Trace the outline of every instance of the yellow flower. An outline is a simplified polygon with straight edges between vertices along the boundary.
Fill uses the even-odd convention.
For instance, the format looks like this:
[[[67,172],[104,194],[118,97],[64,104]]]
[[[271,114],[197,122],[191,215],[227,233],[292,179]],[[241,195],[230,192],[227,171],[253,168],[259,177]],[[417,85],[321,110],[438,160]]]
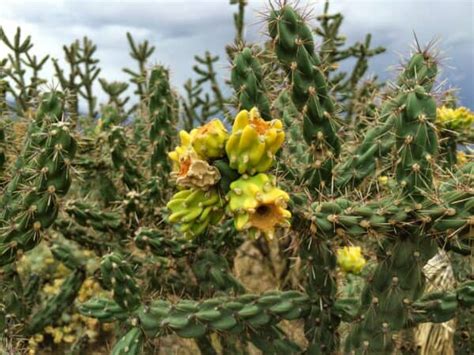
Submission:
[[[361,247],[347,246],[337,250],[337,262],[339,266],[344,272],[358,274],[362,269],[366,263],[366,261],[361,252]]]
[[[185,188],[198,188],[207,189],[217,184],[221,178],[219,170],[215,167],[210,165],[207,161],[196,159],[190,156],[186,159],[182,160],[179,171],[171,173],[171,177],[176,180],[176,184]]]
[[[461,151],[457,151],[456,157],[457,163],[457,165],[462,166],[466,164],[472,157],[473,156],[465,153],[466,152]]]
[[[276,187],[276,177],[261,173],[251,177],[243,177],[235,181],[230,184],[230,190],[227,196],[229,201],[228,206],[228,210],[234,217],[234,225],[237,230],[249,230],[253,234],[263,233],[266,237],[271,239],[274,235],[276,226],[289,226],[291,214],[286,208],[287,201],[289,200],[289,195],[284,191]]]
[[[46,284],[43,288],[43,292],[49,295],[55,295],[59,290],[64,281],[64,278],[58,278],[53,281],[53,284]]]
[[[275,153],[279,150],[284,140],[285,134],[283,130],[281,121],[276,119],[268,122],[261,118],[257,108],[253,108],[250,112],[246,110],[241,111],[235,119],[231,134],[225,148],[230,163],[230,167],[237,170],[241,174],[247,173],[253,175],[256,173],[267,171],[271,166],[274,160]]]
[[[69,344],[73,343],[76,339],[76,336],[72,335],[68,334],[70,335],[65,335],[63,339],[65,343],[69,343]]]
[[[106,332],[110,332],[114,330],[115,326],[114,323],[103,323],[102,325],[102,329]]]
[[[204,159],[214,159],[223,157],[225,153],[225,143],[228,137],[228,133],[225,127],[221,121],[216,119],[198,128],[192,130],[190,134],[192,146],[198,155]]]
[[[474,123],[474,113],[468,109],[464,107],[460,107],[455,109],[448,108],[444,106],[437,109],[436,123],[441,127],[452,130],[458,131],[462,131],[471,127]]]
[[[100,292],[101,290],[100,284],[92,278],[87,278],[84,282],[79,291],[78,298],[78,300],[82,303],[88,300],[93,296]]]
[[[191,143],[192,139],[191,134],[183,130],[179,131],[180,142],[180,146],[176,147],[174,151],[168,153],[168,157],[170,158],[173,163],[173,168],[176,172],[182,169],[181,164],[189,158],[191,157],[198,158],[197,154],[192,147]]]
[[[57,344],[61,343],[63,339],[64,334],[60,328],[54,328],[53,333],[52,331],[53,341],[56,345]]]
[[[383,185],[387,185],[388,181],[388,177],[386,176],[379,176],[378,179],[379,184],[383,186]]]
[[[44,338],[44,335],[42,334],[37,334],[33,336],[33,339],[38,343],[39,343],[43,342]]]

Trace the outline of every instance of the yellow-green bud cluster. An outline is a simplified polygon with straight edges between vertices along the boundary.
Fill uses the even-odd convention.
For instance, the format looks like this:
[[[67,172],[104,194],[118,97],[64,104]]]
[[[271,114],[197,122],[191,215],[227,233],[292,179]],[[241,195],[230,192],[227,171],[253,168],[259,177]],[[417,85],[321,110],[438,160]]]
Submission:
[[[224,204],[221,198],[221,191],[230,189],[227,196],[227,211],[234,216],[236,230],[249,230],[253,234],[263,234],[272,238],[276,226],[287,225],[291,214],[285,207],[289,197],[287,193],[276,187],[276,177],[263,174],[271,168],[276,153],[281,146],[285,137],[280,120],[265,121],[261,118],[257,108],[253,108],[249,111],[243,110],[237,115],[230,136],[221,121],[216,119],[189,132],[180,131],[180,145],[168,155],[174,164],[174,170],[171,175],[183,190],[174,195],[167,206],[171,211],[169,221],[178,225],[178,230],[188,236],[195,236],[203,233],[208,225],[216,224],[222,218]],[[220,183],[225,180],[230,180],[225,184]]]
[[[281,121],[276,119],[268,122],[262,119],[257,109],[253,108],[250,112],[243,110],[236,117],[231,134],[225,148],[230,163],[230,167],[237,170],[241,175],[246,173],[251,175],[269,170],[274,160],[275,153],[280,149],[285,137]]]
[[[436,124],[439,126],[450,130],[461,131],[468,129],[474,124],[474,113],[470,111],[466,107],[461,107],[454,109],[443,106],[438,108],[437,107]]]
[[[337,250],[337,262],[339,266],[344,272],[349,273],[357,274],[361,272],[366,263],[366,261],[361,252],[361,247],[347,246]]]
[[[211,159],[222,158],[225,153],[225,143],[228,137],[228,133],[225,127],[221,121],[217,119],[215,119],[210,122],[198,128],[192,130],[190,135],[191,137],[191,144],[197,154],[204,159]]]
[[[196,188],[183,190],[175,194],[168,203],[167,207],[171,212],[169,218],[169,222],[178,224],[178,230],[183,233],[188,237],[196,236],[202,233],[209,224],[216,224],[221,218],[223,214],[223,201],[220,196],[218,191],[214,188],[206,191]]]

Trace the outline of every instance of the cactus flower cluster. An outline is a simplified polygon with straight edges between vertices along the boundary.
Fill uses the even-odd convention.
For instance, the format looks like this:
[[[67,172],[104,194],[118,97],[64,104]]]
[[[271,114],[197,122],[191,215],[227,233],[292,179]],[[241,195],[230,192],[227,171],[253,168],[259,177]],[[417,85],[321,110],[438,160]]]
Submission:
[[[460,107],[455,109],[444,106],[437,108],[436,123],[439,126],[446,129],[457,131],[461,131],[470,127],[474,124],[474,113],[465,107]]]
[[[349,273],[357,274],[361,272],[366,263],[366,261],[361,252],[361,247],[347,246],[337,250],[337,262],[339,266],[344,272]]]
[[[273,237],[277,226],[288,226],[291,213],[285,208],[289,199],[288,194],[276,186],[276,177],[265,173],[272,167],[276,152],[281,148],[285,136],[281,120],[264,121],[261,117],[257,108],[253,108],[249,111],[241,110],[236,117],[230,135],[221,120],[215,119],[204,125],[194,129],[189,133],[185,131],[180,132],[180,145],[173,151],[169,153],[174,169],[171,175],[181,190],[172,197],[167,206],[170,211],[169,222],[177,224],[177,229],[189,237],[196,236],[204,232],[207,226],[218,223],[224,212],[224,195],[228,202],[225,208],[234,219],[234,226],[238,231],[247,230],[254,236],[262,234],[269,238]],[[232,170],[236,179],[230,183],[230,191],[224,191],[218,185],[221,175],[219,169],[213,164],[215,160],[224,161],[227,170]]]

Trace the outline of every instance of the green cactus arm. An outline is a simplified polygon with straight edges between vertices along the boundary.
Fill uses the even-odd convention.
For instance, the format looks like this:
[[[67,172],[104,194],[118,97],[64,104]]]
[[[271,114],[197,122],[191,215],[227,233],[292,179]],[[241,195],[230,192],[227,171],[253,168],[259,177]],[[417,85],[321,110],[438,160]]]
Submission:
[[[147,85],[146,79],[147,75],[146,66],[148,60],[152,55],[156,48],[150,45],[149,41],[145,40],[140,43],[136,43],[131,34],[132,33],[127,32],[126,36],[130,47],[130,56],[138,62],[139,72],[137,73],[127,68],[124,68],[123,71],[131,76],[130,82],[136,85],[136,90],[135,92],[139,97],[141,101],[146,101]]]
[[[67,267],[71,270],[75,270],[75,269],[84,267],[83,261],[78,258],[73,252],[70,248],[65,245],[56,242],[51,246],[50,250],[56,260],[63,263]]]
[[[474,306],[474,281],[470,281],[462,285],[452,292],[437,292],[425,295],[409,306],[410,318],[410,323],[416,324],[425,322],[442,323],[454,318],[457,312],[459,312],[463,309],[468,309]]]
[[[302,350],[300,346],[288,338],[286,334],[277,326],[271,326],[256,330],[249,329],[247,336],[252,343],[263,353],[274,354],[301,354],[303,350]]]
[[[467,190],[445,192],[432,199],[427,199],[421,203],[406,202],[390,197],[365,203],[351,202],[342,198],[327,202],[315,203],[311,205],[311,228],[317,231],[317,233],[327,238],[333,238],[342,234],[357,238],[372,234],[385,235],[394,230],[415,229],[421,229],[428,235],[441,238],[441,245],[445,245],[444,232],[454,232],[461,237],[468,237],[472,223],[472,215],[474,211],[473,202],[473,193]]]
[[[64,282],[61,286],[59,293],[48,300],[45,306],[34,314],[29,322],[25,331],[27,334],[32,335],[38,333],[46,326],[55,322],[69,306],[71,306],[75,299],[82,285],[86,275],[85,270],[81,268],[82,269],[76,269]]]
[[[197,245],[186,238],[169,238],[161,231],[155,229],[141,228],[137,231],[134,241],[137,247],[143,250],[147,250],[157,256],[163,257],[166,256],[171,256],[175,258],[183,257],[195,253],[197,249]]]
[[[99,78],[98,80],[104,92],[109,96],[108,105],[116,106],[122,115],[126,115],[128,112],[125,111],[125,106],[129,101],[131,97],[127,96],[122,99],[121,96],[128,88],[129,84],[125,82],[116,81],[110,82],[103,78]]]
[[[97,319],[102,322],[124,321],[129,318],[129,313],[125,310],[118,304],[114,301],[106,298],[93,298],[88,301],[80,305],[78,310],[82,315],[93,318]]]
[[[101,69],[97,65],[100,60],[93,58],[97,47],[86,35],[82,40],[82,43],[78,41],[79,45],[77,49],[76,54],[78,60],[77,73],[81,80],[81,83],[77,91],[86,101],[88,106],[88,116],[92,118],[96,116],[96,112],[95,110],[97,103],[97,97],[93,93],[93,89],[94,83],[100,73]],[[83,90],[80,90],[82,86]]]
[[[233,19],[234,17],[234,24],[236,31],[235,39],[235,43],[241,43],[243,40],[244,30],[245,24],[244,20],[245,8],[248,5],[247,0],[230,0],[230,4],[233,5],[238,5],[238,12],[234,14]]]
[[[151,125],[149,135],[150,141],[153,146],[150,164],[151,163],[152,174],[157,174],[161,179],[162,184],[166,186],[167,174],[172,170],[167,155],[171,148],[176,132],[175,127],[177,123],[176,100],[170,86],[168,70],[162,66],[156,66],[151,69],[148,87],[149,92],[148,97],[148,114]]]
[[[431,56],[427,53],[415,53],[405,67],[398,79],[398,88],[394,93],[385,100],[381,108],[380,119],[381,122],[376,126],[368,130],[362,142],[357,147],[353,153],[343,162],[339,163],[335,168],[335,185],[338,190],[342,191],[348,188],[355,188],[361,183],[371,174],[375,172],[375,160],[386,156],[393,148],[396,144],[400,148],[400,140],[398,137],[400,133],[396,132],[397,127],[400,128],[407,124],[401,122],[406,116],[406,92],[412,90],[418,85],[420,90],[424,88],[429,90],[433,84],[436,76],[436,64]],[[422,144],[421,142],[413,141],[413,145],[418,145]],[[430,133],[430,139],[433,139],[433,133]],[[433,109],[431,106],[431,116]]]
[[[123,229],[121,214],[116,211],[107,211],[86,202],[82,202],[70,200],[65,208],[66,213],[72,217],[73,217],[74,221],[80,225],[86,227],[90,227],[95,230],[103,232],[113,231],[118,232]]]
[[[219,56],[213,56],[209,51],[205,51],[203,58],[197,55],[194,57],[198,64],[193,66],[193,71],[200,77],[195,81],[201,85],[204,83],[208,82],[214,97],[214,99],[212,102],[212,106],[216,108],[223,114],[226,121],[230,122],[230,115],[229,111],[227,107],[227,99],[225,98],[220,85],[217,78],[217,74],[215,70],[215,65],[219,60]]]
[[[231,274],[229,265],[225,257],[216,253],[210,249],[206,249],[201,251],[197,254],[192,266],[193,271],[199,283],[200,289],[204,292],[212,293],[215,291],[233,292],[236,294],[240,294],[245,292],[244,286]]]
[[[130,312],[133,311],[139,307],[141,300],[141,292],[134,278],[135,275],[133,270],[123,257],[117,253],[112,253],[103,257],[100,266],[102,278],[102,282],[105,287],[113,291],[113,297],[116,303],[125,310]]]
[[[142,350],[144,338],[143,333],[139,328],[133,327],[117,342],[112,350],[111,355],[138,355],[142,354]]]
[[[143,179],[142,175],[133,161],[127,154],[127,142],[124,130],[124,128],[120,126],[112,126],[108,136],[109,145],[111,149],[111,157],[114,168],[120,172],[122,181],[129,190],[139,190],[140,183]]]
[[[312,148],[314,156],[311,168],[307,170],[306,175],[312,187],[319,188],[330,185],[332,177],[332,169],[340,153],[341,144],[337,135],[338,125],[335,115],[334,103],[331,97],[326,79],[320,68],[320,60],[314,49],[314,44],[311,31],[302,18],[290,5],[284,5],[280,9],[271,11],[269,22],[269,31],[274,43],[276,55],[288,73],[290,78],[292,90],[292,100],[303,116],[303,136],[307,144]]]
[[[107,249],[113,248],[112,247],[111,243],[107,241],[94,236],[88,229],[81,226],[73,221],[69,219],[59,219],[54,223],[53,228],[60,233],[67,239],[73,241],[82,247],[95,251],[99,255],[103,255]]]
[[[260,295],[247,294],[235,297],[225,296],[213,298],[202,301],[182,300],[175,303],[164,300],[153,301],[149,304],[140,306],[134,313],[135,317],[132,323],[136,323],[148,337],[156,337],[175,332],[179,337],[190,338],[198,338],[211,332],[234,334],[247,334],[252,331],[266,329],[270,325],[276,325],[282,320],[294,320],[303,318],[309,313],[312,302],[307,295],[294,291],[271,291]],[[126,316],[121,313],[117,304],[107,300],[99,299],[92,299],[78,308],[82,314],[107,322],[114,319],[122,319]]]
[[[156,301],[139,309],[137,314],[141,328],[150,336],[158,336],[173,332],[182,337],[193,338],[199,337],[209,332],[228,332],[232,334],[246,333],[249,329],[259,329],[279,323],[283,319],[290,320],[299,319],[308,314],[311,303],[307,295],[293,291],[280,292],[272,291],[259,296],[248,294],[236,297],[220,297],[208,299],[202,302],[183,300],[175,304],[165,300]]]
[[[22,32],[20,27],[17,27],[14,37],[10,40],[1,26],[0,28],[0,42],[3,42],[12,53],[8,54],[8,61],[10,65],[3,70],[7,76],[15,82],[17,90],[10,88],[10,92],[14,95],[16,106],[16,110],[19,115],[22,115],[27,112],[28,108],[30,107],[28,93],[29,86],[26,79],[26,74],[27,72],[23,66],[27,62],[24,57],[26,57],[33,46],[31,36],[22,37]]]
[[[237,96],[239,111],[244,109],[249,111],[254,107],[258,107],[261,117],[267,120],[271,120],[270,103],[265,88],[263,68],[256,54],[254,54],[251,48],[246,47],[236,53],[233,62],[231,74],[231,83]]]
[[[11,188],[10,202],[8,196],[4,197],[9,205],[9,209],[5,209],[2,217],[16,228],[8,227],[4,223],[0,237],[0,265],[9,264],[15,260],[17,253],[31,250],[40,242],[42,232],[52,224],[56,218],[59,210],[59,197],[64,196],[67,192],[71,184],[71,162],[75,155],[76,143],[70,132],[68,124],[64,122],[58,122],[47,126],[39,135],[40,143],[38,147],[33,147],[32,160],[27,163],[28,170],[30,175],[28,179],[28,188],[21,190],[19,194],[13,194],[17,190],[20,179],[12,180],[7,190]]]

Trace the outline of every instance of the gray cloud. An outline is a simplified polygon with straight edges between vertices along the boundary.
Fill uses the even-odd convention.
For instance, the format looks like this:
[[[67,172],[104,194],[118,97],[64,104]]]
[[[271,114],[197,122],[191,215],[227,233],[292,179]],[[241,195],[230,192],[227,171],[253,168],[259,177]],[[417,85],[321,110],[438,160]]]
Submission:
[[[127,76],[121,71],[122,67],[135,65],[129,57],[125,33],[130,30],[138,40],[149,39],[157,48],[151,64],[159,62],[170,66],[174,85],[181,87],[185,80],[192,75],[193,56],[208,50],[222,57],[217,67],[222,78],[228,77],[228,65],[224,50],[225,45],[232,41],[234,34],[232,15],[236,8],[229,5],[227,0],[199,0],[97,1],[24,1],[2,0],[2,12],[0,16],[0,23],[11,36],[16,26],[20,26],[34,38],[35,52],[62,58],[62,45],[87,35],[98,44],[97,56],[101,59],[102,75],[112,80],[127,80]],[[469,0],[434,1],[418,0],[406,1],[384,0],[340,0],[331,5],[332,9],[344,11],[345,19],[342,30],[351,42],[362,39],[368,31],[373,34],[373,45],[384,45],[389,49],[386,53],[372,60],[370,69],[384,79],[393,77],[393,73],[386,68],[398,63],[400,54],[408,54],[414,30],[421,42],[425,43],[436,37],[441,38],[438,46],[443,52],[444,75],[452,86],[460,86],[463,103],[474,109],[474,13],[474,4]],[[267,5],[267,0],[249,0],[250,8],[247,12],[247,24],[246,37],[248,41],[260,40],[264,26],[256,13]],[[311,10],[313,17],[322,11],[323,1],[301,1],[301,7]],[[51,65],[45,75],[53,76]],[[0,47],[0,58],[5,48]]]

